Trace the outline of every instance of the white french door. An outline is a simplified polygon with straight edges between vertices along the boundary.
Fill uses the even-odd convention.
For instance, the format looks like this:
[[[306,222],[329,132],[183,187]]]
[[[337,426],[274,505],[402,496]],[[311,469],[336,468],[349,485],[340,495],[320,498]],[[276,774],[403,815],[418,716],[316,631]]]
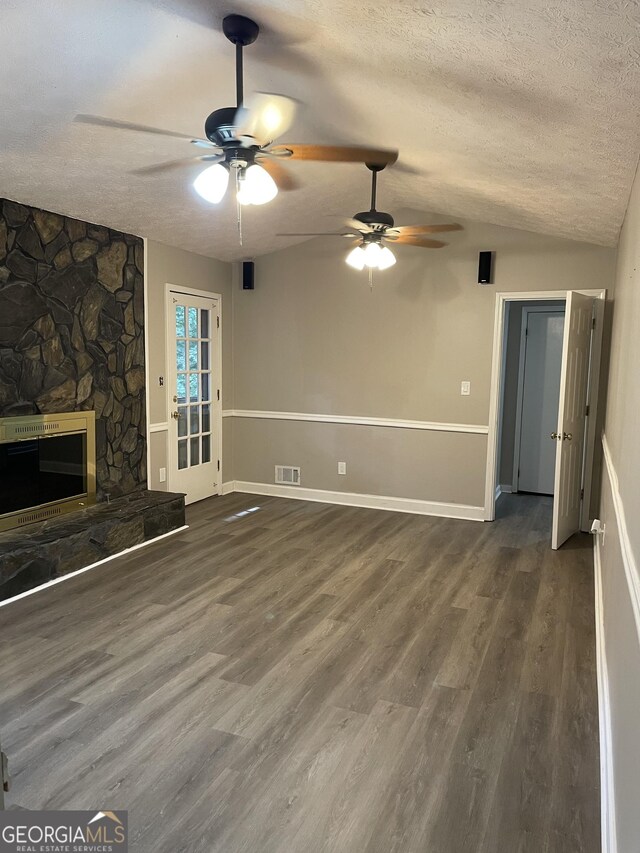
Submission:
[[[167,293],[168,422],[168,486],[171,491],[186,493],[186,503],[192,503],[220,493],[221,425],[222,421],[221,402],[220,297],[200,296],[176,289]]]
[[[580,529],[580,523],[586,428],[586,418],[593,321],[594,298],[570,290],[567,295],[563,344],[559,406],[557,431],[551,436],[557,443],[554,490],[552,548],[557,549],[572,535]]]

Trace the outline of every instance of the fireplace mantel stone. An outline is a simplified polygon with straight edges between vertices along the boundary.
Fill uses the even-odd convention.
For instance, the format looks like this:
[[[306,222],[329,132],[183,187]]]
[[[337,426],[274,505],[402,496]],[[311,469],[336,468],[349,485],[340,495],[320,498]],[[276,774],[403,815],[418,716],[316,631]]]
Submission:
[[[149,540],[177,529],[185,524],[184,495],[170,492],[140,490],[128,495],[59,517],[0,534],[0,600],[6,599],[87,566]]]

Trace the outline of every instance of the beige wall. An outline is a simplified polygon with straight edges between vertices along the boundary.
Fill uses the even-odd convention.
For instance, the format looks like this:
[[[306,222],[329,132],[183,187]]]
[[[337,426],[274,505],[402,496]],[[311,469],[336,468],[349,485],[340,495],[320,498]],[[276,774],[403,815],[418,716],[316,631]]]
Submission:
[[[146,245],[146,286],[148,353],[149,426],[167,424],[167,385],[160,386],[159,377],[166,377],[165,314],[165,287],[167,283],[174,285],[222,294],[223,383],[222,392],[224,409],[233,406],[233,374],[231,265],[149,240]],[[167,466],[167,431],[151,432],[149,446],[149,481],[151,489],[166,489],[166,483],[159,482],[159,468]],[[223,477],[230,478],[231,440],[225,440],[225,429],[223,435]]]
[[[338,239],[321,238],[256,259],[256,291],[234,290],[234,405],[235,409],[319,413],[486,425],[488,418],[495,292],[508,291],[609,287],[613,277],[614,250],[510,229],[467,222],[463,232],[451,235],[449,248],[432,251],[397,247],[397,266],[376,275],[373,290],[368,288],[367,275],[355,272],[344,264],[346,245]],[[487,438],[464,434],[448,435],[446,440],[431,433],[354,426],[316,425],[296,428],[294,444],[287,446],[283,437],[293,438],[294,430],[283,422],[234,420],[234,479],[273,482],[274,464],[301,465],[304,486],[354,492],[366,487],[361,475],[365,469],[367,493],[403,497],[408,489],[415,498],[447,502],[447,494],[464,504],[482,505]],[[478,250],[496,250],[495,285],[480,287],[477,283]],[[422,221],[423,215],[407,211],[397,218],[399,222]],[[471,397],[460,396],[460,380],[471,380]],[[334,477],[338,461],[347,461],[348,476]],[[391,462],[400,459],[405,475],[399,477]]]
[[[606,526],[604,543],[601,550],[604,634],[611,718],[616,816],[619,852],[637,849],[640,832],[640,775],[640,728],[638,724],[640,709],[640,547],[640,442],[638,438],[640,419],[640,179],[637,175],[620,239],[614,293],[611,350],[605,430],[612,466],[611,476],[604,474],[600,515]],[[616,514],[614,498],[617,478],[618,484],[618,502],[623,512]]]

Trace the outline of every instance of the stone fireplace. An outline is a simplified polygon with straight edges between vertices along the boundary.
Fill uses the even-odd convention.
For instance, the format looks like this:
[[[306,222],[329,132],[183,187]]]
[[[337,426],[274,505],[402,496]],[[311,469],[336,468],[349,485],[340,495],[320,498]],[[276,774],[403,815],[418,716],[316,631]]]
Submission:
[[[87,411],[96,412],[96,475],[98,500],[128,494],[146,486],[146,445],[143,240],[135,236],[6,200],[0,200],[0,417]]]
[[[4,475],[5,493],[0,486],[0,514],[5,520],[16,511],[25,510],[24,525],[8,525],[11,529],[0,529],[0,600],[6,600],[184,526],[184,496],[146,490],[146,440],[143,241],[139,237],[0,198],[0,476]],[[54,449],[46,424],[56,424],[64,440]],[[18,465],[27,465],[29,482],[19,482]],[[74,505],[68,514],[56,511],[68,497]],[[81,469],[85,451],[87,464],[86,483]],[[22,420],[18,433],[12,426]],[[95,461],[88,445],[95,446]],[[91,434],[95,417],[95,443]]]

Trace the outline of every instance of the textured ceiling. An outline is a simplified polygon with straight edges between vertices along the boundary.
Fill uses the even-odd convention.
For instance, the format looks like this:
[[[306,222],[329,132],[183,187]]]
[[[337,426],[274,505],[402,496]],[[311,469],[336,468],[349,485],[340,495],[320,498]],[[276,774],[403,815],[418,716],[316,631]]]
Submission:
[[[130,169],[193,153],[189,142],[70,124],[75,112],[93,113],[201,135],[203,119],[213,109],[234,104],[234,50],[220,32],[221,17],[230,12],[250,13],[264,28],[258,41],[245,53],[245,90],[268,90],[293,96],[305,102],[287,141],[367,143],[401,149],[399,165],[382,174],[378,207],[389,211],[409,207],[610,245],[616,242],[640,148],[640,0],[441,0],[432,4],[399,0],[257,0],[251,4],[196,0],[4,0],[0,5],[0,195],[91,220],[225,260],[254,256],[296,242],[274,236],[280,231],[331,230],[340,218],[368,207],[369,173],[361,166],[342,164],[294,164],[304,186],[244,215],[244,247],[239,245],[233,204],[210,207],[195,197],[190,185],[199,168],[144,178],[127,174]]]

